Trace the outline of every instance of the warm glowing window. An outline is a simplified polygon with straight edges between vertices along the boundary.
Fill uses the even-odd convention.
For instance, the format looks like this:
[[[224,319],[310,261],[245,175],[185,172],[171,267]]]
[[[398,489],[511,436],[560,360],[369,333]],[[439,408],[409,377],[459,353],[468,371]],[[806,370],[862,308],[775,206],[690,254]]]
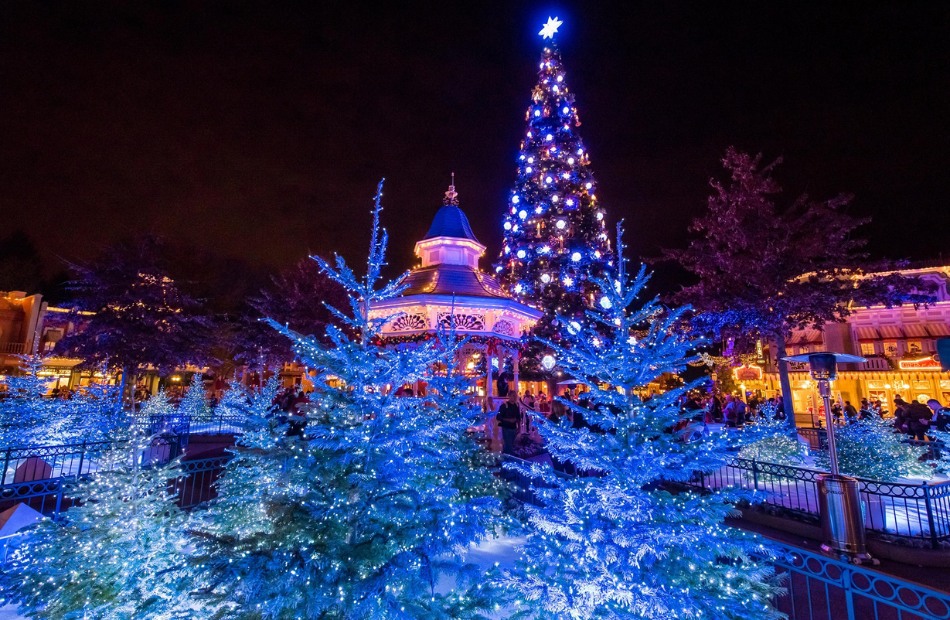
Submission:
[[[861,355],[865,356],[876,355],[876,350],[874,342],[861,342],[860,347]]]

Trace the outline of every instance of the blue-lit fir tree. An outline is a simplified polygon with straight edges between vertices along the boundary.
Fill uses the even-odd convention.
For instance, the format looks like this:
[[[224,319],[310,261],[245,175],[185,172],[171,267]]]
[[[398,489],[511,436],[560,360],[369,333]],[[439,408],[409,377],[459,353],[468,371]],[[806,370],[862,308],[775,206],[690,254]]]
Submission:
[[[871,417],[863,420],[858,420],[836,427],[835,435],[836,451],[839,470],[844,474],[877,481],[892,482],[905,477],[932,477],[933,471],[931,464],[922,461],[926,448],[909,444],[905,434],[896,432],[891,421],[875,417]],[[816,454],[816,465],[826,471],[830,471],[830,457],[826,449]]]
[[[555,460],[572,463],[581,476],[556,477],[550,468],[534,465],[517,466],[530,476],[548,483],[535,487],[541,506],[527,506],[529,531],[521,562],[503,581],[517,596],[517,604],[528,618],[697,618],[734,619],[782,617],[769,603],[777,590],[767,547],[754,536],[723,524],[740,495],[732,490],[696,493],[676,484],[688,481],[696,472],[716,470],[735,454],[728,450],[761,435],[754,431],[713,434],[685,443],[670,431],[681,415],[678,402],[688,386],[643,398],[638,393],[662,373],[679,371],[690,358],[690,344],[677,327],[683,312],[666,310],[655,300],[640,300],[648,278],[643,268],[630,279],[621,262],[615,276],[595,280],[599,287],[596,300],[599,311],[588,311],[588,319],[597,324],[598,330],[583,330],[579,321],[565,320],[564,345],[546,342],[559,355],[559,365],[589,389],[578,404],[564,403],[587,424],[546,423],[539,427]],[[623,251],[618,237],[618,255]]]
[[[200,373],[194,373],[188,389],[184,396],[179,403],[178,408],[179,414],[186,416],[192,421],[201,421],[209,419],[211,414],[211,409],[208,403],[207,396],[202,377]]]
[[[15,603],[20,614],[33,618],[52,619],[89,618],[111,619],[136,618],[198,618],[202,610],[180,591],[194,587],[186,565],[187,543],[184,514],[177,505],[169,484],[178,474],[177,462],[157,464],[142,456],[151,450],[153,439],[143,434],[131,441],[123,443],[99,457],[99,469],[89,478],[70,486],[67,493],[75,503],[57,519],[43,519],[12,541],[13,548],[0,574],[3,601]]]
[[[83,430],[78,412],[71,402],[50,395],[50,379],[43,376],[44,357],[38,354],[19,355],[20,367],[18,373],[6,376],[3,382],[4,395],[0,400],[0,447],[60,444],[81,440]]]
[[[526,115],[527,124],[517,159],[517,179],[508,199],[508,207],[504,221],[504,244],[495,269],[501,280],[516,298],[539,306],[547,314],[539,323],[536,333],[556,338],[555,316],[583,322],[596,288],[593,278],[601,276],[614,259],[605,227],[605,211],[599,204],[588,152],[577,130],[580,122],[573,94],[566,81],[566,72],[551,29],[547,27],[541,34],[551,40],[544,46],[539,65],[538,77]]]
[[[367,318],[372,304],[400,293],[398,283],[380,285],[387,235],[378,228],[382,184],[376,197],[367,276],[359,277],[338,256],[334,265],[317,259],[322,269],[349,292],[349,312],[334,311],[343,327],[327,326],[327,339],[300,335],[275,322],[274,327],[288,336],[298,357],[317,373],[303,435],[258,415],[258,425],[244,434],[220,484],[220,497],[199,518],[198,559],[208,570],[209,588],[201,594],[210,602],[232,604],[237,618],[473,618],[491,606],[492,596],[462,555],[469,546],[492,534],[500,520],[499,483],[484,461],[489,457],[464,432],[478,414],[451,371],[458,342],[448,337],[399,348],[376,344],[383,321]],[[423,379],[427,382],[426,396],[396,396],[397,387]],[[434,368],[450,369],[440,375]]]

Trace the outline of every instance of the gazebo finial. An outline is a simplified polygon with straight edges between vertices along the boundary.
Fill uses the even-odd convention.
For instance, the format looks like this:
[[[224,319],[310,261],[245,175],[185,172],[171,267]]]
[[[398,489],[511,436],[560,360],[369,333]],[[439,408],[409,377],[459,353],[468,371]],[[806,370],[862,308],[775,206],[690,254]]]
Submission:
[[[451,174],[451,183],[449,186],[448,191],[445,192],[445,197],[443,201],[443,205],[446,206],[452,205],[453,206],[458,206],[458,194],[455,189],[455,175],[453,171]]]

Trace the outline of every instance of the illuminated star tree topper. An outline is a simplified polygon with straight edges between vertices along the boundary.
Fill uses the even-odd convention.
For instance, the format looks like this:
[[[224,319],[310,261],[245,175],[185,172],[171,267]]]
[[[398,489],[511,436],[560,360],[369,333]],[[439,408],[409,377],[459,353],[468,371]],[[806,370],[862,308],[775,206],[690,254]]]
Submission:
[[[559,27],[564,23],[556,17],[549,17],[547,21],[539,32],[538,34],[544,39],[553,38]]]

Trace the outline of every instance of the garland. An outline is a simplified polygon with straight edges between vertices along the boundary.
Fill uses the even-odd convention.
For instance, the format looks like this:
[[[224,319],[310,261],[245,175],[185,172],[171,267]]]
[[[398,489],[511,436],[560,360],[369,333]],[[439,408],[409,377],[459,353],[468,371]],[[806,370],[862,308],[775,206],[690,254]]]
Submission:
[[[485,346],[487,354],[495,354],[500,346],[515,348],[521,353],[525,350],[527,343],[523,337],[517,340],[507,340],[492,336],[467,335],[457,336],[457,340],[464,340],[468,342]],[[436,339],[436,335],[431,332],[394,336],[374,336],[372,343],[378,346],[387,346],[409,344],[424,342]]]

